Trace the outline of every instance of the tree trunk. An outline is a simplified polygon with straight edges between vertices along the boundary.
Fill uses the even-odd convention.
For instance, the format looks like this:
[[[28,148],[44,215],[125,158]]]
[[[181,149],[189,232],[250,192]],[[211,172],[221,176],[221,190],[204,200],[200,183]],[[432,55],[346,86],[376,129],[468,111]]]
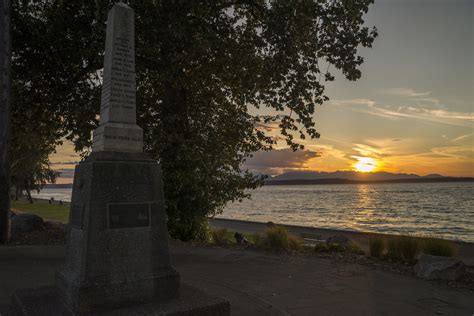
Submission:
[[[11,112],[10,91],[11,69],[11,28],[10,24],[11,18],[11,4],[10,0],[0,0],[0,244],[9,242],[10,236],[10,166],[9,155],[10,133],[10,122]]]
[[[32,204],[33,204],[33,200],[31,196],[30,190],[27,188],[26,187],[26,191],[29,203]]]

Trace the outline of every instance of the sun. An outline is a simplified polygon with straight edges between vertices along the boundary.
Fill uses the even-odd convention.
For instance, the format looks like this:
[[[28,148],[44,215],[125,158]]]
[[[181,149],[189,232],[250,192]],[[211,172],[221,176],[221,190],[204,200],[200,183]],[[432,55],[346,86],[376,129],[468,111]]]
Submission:
[[[360,163],[356,163],[354,166],[356,170],[356,171],[361,172],[369,172],[373,171],[376,167],[376,166],[370,164],[366,164],[362,163],[358,162]]]
[[[354,164],[354,167],[356,171],[361,172],[370,172],[374,171],[377,167],[377,162],[375,159],[368,157],[356,157],[357,160],[358,158],[358,162]]]

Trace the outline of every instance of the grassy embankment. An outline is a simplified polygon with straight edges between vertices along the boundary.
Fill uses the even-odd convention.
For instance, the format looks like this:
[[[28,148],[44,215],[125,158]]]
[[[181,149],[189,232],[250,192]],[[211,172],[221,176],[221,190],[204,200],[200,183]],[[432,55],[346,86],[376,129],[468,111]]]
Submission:
[[[27,213],[34,214],[39,216],[47,220],[51,220],[58,221],[65,223],[68,221],[69,211],[69,206],[63,205],[53,204],[49,204],[47,201],[35,200],[35,202],[31,204],[27,201],[21,200],[19,201],[14,201],[12,204],[12,208],[14,212]]]

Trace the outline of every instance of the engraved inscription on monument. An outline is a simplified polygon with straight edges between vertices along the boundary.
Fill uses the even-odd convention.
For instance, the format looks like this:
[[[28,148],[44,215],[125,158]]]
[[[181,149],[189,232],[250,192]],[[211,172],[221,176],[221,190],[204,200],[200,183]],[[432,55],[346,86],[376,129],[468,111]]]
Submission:
[[[112,203],[107,205],[108,217],[108,228],[111,229],[123,228],[146,227],[151,227],[151,216],[150,203]]]
[[[106,45],[105,50],[103,80],[100,115],[100,126],[94,131],[93,144],[93,151],[143,152],[143,131],[136,123],[136,94],[135,71],[134,16],[133,11],[125,3],[117,3],[109,13],[107,23]]]
[[[133,29],[133,16],[124,12],[119,11],[119,15],[123,16],[123,19],[118,22],[113,20],[113,33],[108,37],[111,37],[112,44],[105,47],[110,49],[106,54],[102,92],[101,115],[106,121],[135,123],[136,100],[135,89],[135,73],[134,52]]]

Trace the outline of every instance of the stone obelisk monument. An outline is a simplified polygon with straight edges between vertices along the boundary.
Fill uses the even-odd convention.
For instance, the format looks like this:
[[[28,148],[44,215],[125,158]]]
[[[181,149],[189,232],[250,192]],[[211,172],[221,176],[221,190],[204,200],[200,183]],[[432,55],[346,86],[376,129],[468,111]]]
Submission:
[[[220,299],[208,296],[197,289],[181,284],[179,275],[171,265],[161,171],[160,165],[143,153],[143,131],[136,123],[134,16],[133,10],[121,2],[114,5],[108,14],[100,122],[99,127],[94,131],[92,153],[87,159],[76,167],[72,195],[67,239],[65,263],[57,273],[55,286],[37,289],[23,290],[15,292],[13,306],[24,315],[73,315],[109,313],[113,315],[169,315],[179,313],[190,315],[197,311],[202,315],[228,315],[230,311],[229,303]]]
[[[105,151],[143,153],[143,131],[136,123],[136,99],[135,66],[134,19],[133,10],[123,3],[117,3],[109,13],[106,40],[101,106],[100,113],[100,126],[94,131],[93,140],[93,152]]]
[[[65,267],[58,273],[57,284],[64,299],[75,311],[87,311],[99,307],[109,307],[156,300],[168,300],[178,297],[179,277],[170,262],[161,170],[157,162],[148,158],[143,152],[143,131],[136,124],[134,31],[134,19],[133,10],[123,3],[117,3],[110,11],[108,16],[101,107],[100,126],[94,131],[92,155],[76,168],[71,205],[70,221]]]

